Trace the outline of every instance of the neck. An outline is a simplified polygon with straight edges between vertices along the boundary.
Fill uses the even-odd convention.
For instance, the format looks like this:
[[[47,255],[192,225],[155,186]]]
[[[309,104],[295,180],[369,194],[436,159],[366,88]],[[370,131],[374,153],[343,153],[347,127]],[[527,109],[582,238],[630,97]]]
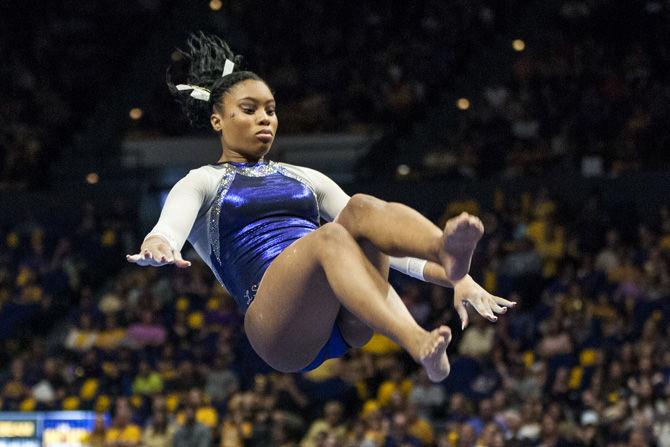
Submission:
[[[263,159],[265,154],[261,155],[260,157],[253,155],[244,154],[234,150],[226,148],[224,148],[220,157],[218,161],[219,163],[224,162],[235,162],[242,163],[257,162]]]

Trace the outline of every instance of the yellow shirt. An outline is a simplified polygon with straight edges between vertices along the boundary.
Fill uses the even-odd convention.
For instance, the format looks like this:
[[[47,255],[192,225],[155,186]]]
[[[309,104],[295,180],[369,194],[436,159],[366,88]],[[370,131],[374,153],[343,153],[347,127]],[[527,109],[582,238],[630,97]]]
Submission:
[[[550,223],[540,220],[531,223],[528,228],[528,235],[534,241],[536,250],[542,257],[544,261],[543,274],[544,277],[550,277],[556,275],[558,268],[558,261],[564,257],[566,248],[565,239],[565,231],[563,227],[557,225],[547,228]],[[551,237],[547,239],[547,233],[551,233]]]
[[[122,428],[113,427],[108,430],[105,437],[105,441],[108,443],[115,442],[134,443],[138,444],[141,440],[142,436],[141,428],[137,425],[131,423]]]
[[[123,339],[125,338],[127,329],[123,328],[116,328],[102,331],[98,334],[95,345],[99,348],[105,350],[114,349],[118,347]]]
[[[382,407],[386,407],[390,404],[392,396],[396,391],[400,391],[405,398],[408,396],[412,389],[413,384],[411,380],[405,379],[399,384],[396,383],[390,380],[383,382],[379,387],[377,394],[377,400]]]
[[[429,422],[422,418],[418,418],[415,422],[410,425],[409,429],[409,433],[413,436],[417,438],[423,446],[433,445],[434,439],[434,431],[432,427]]]
[[[196,421],[204,425],[209,428],[215,428],[218,424],[218,414],[215,408],[211,406],[202,406],[197,409],[195,417]],[[179,412],[176,417],[176,420],[179,425],[183,425],[185,421],[185,416],[184,412]]]
[[[170,424],[167,429],[164,433],[159,433],[155,432],[152,426],[148,426],[145,430],[143,434],[143,447],[169,447],[172,442],[172,438],[176,430],[174,425]]]

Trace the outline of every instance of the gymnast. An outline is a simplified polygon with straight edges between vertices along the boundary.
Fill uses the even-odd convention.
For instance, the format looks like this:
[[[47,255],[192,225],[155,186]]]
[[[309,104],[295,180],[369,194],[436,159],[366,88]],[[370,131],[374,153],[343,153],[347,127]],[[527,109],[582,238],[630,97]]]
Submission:
[[[266,160],[278,127],[275,99],[269,87],[256,73],[240,70],[241,56],[233,54],[228,45],[218,37],[201,33],[190,35],[184,55],[190,63],[187,83],[175,85],[168,69],[166,83],[193,125],[211,127],[221,140],[222,152],[218,162],[193,169],[172,187],[155,227],[146,235],[139,253],[127,256],[128,261],[141,266],[175,265],[181,269],[192,265],[180,253],[187,239],[243,311],[245,332],[254,350],[268,365],[281,372],[310,371],[327,359],[343,356],[348,349],[364,345],[376,331],[395,341],[426,369],[430,379],[438,383],[451,372],[446,350],[452,336],[448,325],[428,331],[418,325],[388,281],[389,267],[424,281],[455,288],[455,306],[464,328],[468,321],[467,302],[491,322],[516,303],[489,294],[468,275],[473,252],[484,230],[479,218],[464,213],[448,221],[443,231],[412,208],[359,193],[350,197],[326,175],[312,169]]]

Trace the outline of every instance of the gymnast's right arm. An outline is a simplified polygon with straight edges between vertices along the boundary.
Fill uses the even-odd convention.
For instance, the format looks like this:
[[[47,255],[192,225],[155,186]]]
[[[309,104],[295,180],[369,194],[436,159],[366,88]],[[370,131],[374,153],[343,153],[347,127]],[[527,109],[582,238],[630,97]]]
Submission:
[[[143,242],[139,253],[125,256],[128,261],[141,266],[160,266],[173,264],[181,268],[189,267],[191,263],[183,259],[180,252],[191,230],[205,199],[205,190],[202,176],[197,175],[196,171],[191,171],[189,174],[176,183],[169,193],[163,208],[158,222],[152,230],[148,233]]]

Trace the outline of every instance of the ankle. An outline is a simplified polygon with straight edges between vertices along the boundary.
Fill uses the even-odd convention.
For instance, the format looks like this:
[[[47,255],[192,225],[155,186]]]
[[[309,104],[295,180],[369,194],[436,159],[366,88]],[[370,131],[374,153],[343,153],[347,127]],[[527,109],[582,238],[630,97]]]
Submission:
[[[438,263],[442,263],[445,256],[447,256],[444,247],[444,236],[442,233],[439,237],[435,238],[435,243],[433,244],[432,251],[429,255],[432,257],[431,261]]]
[[[415,361],[417,361],[419,364],[424,356],[425,356],[424,347],[426,340],[426,338],[429,334],[429,332],[420,327],[414,332],[413,332],[405,343],[405,348]]]

